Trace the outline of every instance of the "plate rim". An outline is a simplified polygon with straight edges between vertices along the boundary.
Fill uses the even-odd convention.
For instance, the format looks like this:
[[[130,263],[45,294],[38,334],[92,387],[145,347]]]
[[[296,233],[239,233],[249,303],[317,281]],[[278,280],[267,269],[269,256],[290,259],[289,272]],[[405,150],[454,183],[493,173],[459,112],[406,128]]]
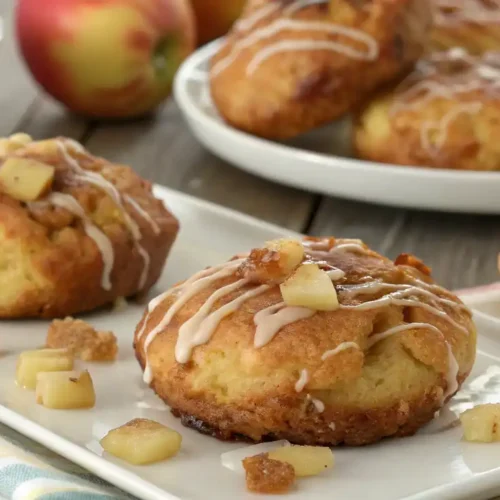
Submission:
[[[183,111],[187,113],[190,118],[202,123],[206,126],[216,127],[220,133],[228,134],[237,141],[244,141],[255,148],[271,148],[287,159],[291,156],[307,159],[307,161],[332,167],[331,162],[338,161],[334,168],[346,171],[364,173],[367,168],[379,168],[384,172],[380,175],[392,176],[396,175],[409,180],[416,179],[457,181],[458,179],[479,182],[493,181],[500,182],[500,172],[492,171],[477,171],[408,166],[370,161],[317,152],[309,151],[253,135],[235,128],[221,120],[216,120],[201,111],[192,101],[187,90],[186,82],[194,80],[189,76],[202,64],[206,62],[223,42],[225,38],[220,38],[202,47],[189,56],[180,67],[174,79],[174,98]]]

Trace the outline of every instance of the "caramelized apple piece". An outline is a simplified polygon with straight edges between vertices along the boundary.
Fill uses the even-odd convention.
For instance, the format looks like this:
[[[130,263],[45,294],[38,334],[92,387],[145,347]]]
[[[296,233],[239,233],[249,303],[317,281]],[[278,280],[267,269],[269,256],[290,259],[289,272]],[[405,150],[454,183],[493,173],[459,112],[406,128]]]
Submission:
[[[55,409],[68,409],[91,408],[95,405],[95,393],[92,379],[88,371],[79,372],[77,371],[66,371],[64,372],[43,372],[38,374],[36,388],[36,402],[48,408]]]
[[[270,494],[278,494],[288,492],[295,482],[295,475],[294,468],[286,462],[270,459],[267,453],[266,453],[243,459],[243,464],[246,474],[246,484],[249,491],[257,493]]]
[[[12,153],[28,144],[32,142],[32,138],[28,134],[20,133],[12,135],[8,138],[0,138],[0,156],[4,156]]]
[[[179,433],[157,422],[146,419],[134,419],[126,424],[111,431],[99,442],[105,451],[134,465],[140,465],[153,463],[165,460],[177,454],[181,447],[182,437]]]
[[[43,372],[58,372],[72,370],[74,362],[71,353],[66,349],[42,349],[44,350],[28,351],[21,353],[18,360],[16,374],[16,382],[21,387],[29,389],[35,389],[38,373]]]
[[[320,269],[318,265],[314,264],[302,264],[280,287],[282,296],[285,302],[289,306],[300,306],[309,308],[320,311],[331,311],[339,308],[339,303],[336,291],[332,281],[326,272]]]
[[[269,458],[287,463],[293,466],[297,477],[314,476],[329,468],[332,468],[334,464],[334,457],[331,448],[310,446],[292,446],[278,448],[268,453]]]
[[[464,439],[467,441],[488,443],[493,442],[500,441],[500,404],[486,404],[479,405],[461,414],[460,417],[464,433]]]
[[[300,265],[304,258],[304,247],[300,241],[288,239],[280,239],[267,242],[264,248],[253,249],[247,259],[241,266],[239,270],[240,275],[257,283],[277,283],[281,282],[285,279]]]
[[[55,171],[54,167],[32,159],[16,157],[9,157],[4,162],[0,168],[0,191],[20,201],[28,202],[40,199],[50,191],[54,179]]]

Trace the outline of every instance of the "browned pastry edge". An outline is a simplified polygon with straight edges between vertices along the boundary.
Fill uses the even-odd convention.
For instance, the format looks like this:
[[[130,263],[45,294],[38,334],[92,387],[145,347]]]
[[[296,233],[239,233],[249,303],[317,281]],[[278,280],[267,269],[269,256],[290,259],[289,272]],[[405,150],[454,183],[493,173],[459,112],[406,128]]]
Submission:
[[[215,402],[209,402],[206,392],[202,398],[188,397],[181,389],[169,394],[164,391],[163,384],[157,383],[155,378],[150,386],[164,402],[171,407],[172,414],[180,419],[182,424],[201,433],[225,441],[233,440],[257,443],[285,439],[295,444],[335,446],[339,445],[360,446],[374,443],[385,437],[404,437],[413,435],[423,426],[433,420],[436,412],[442,408],[442,387],[435,386],[411,401],[402,401],[390,407],[367,409],[339,410],[327,405],[323,413],[316,412],[312,403],[305,405],[301,397],[277,397],[271,400],[254,401],[255,411],[239,410],[232,405],[228,408]],[[467,377],[468,373],[458,376],[459,387]],[[136,357],[144,370],[144,362],[142,356],[137,353]],[[269,427],[275,429],[272,433],[268,432]],[[329,427],[334,422],[335,428]]]

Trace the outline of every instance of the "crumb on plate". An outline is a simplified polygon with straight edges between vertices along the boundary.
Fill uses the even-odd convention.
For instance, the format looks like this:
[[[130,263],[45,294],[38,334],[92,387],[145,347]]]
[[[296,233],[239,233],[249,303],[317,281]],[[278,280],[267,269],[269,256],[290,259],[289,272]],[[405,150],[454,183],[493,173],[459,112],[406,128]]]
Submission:
[[[293,466],[287,463],[276,460],[270,459],[267,453],[263,453],[243,460],[243,465],[246,472],[246,484],[249,491],[257,493],[272,494],[277,494],[289,492],[295,481],[295,472]]]
[[[118,351],[117,340],[114,334],[108,331],[97,331],[90,325],[84,321],[69,317],[62,320],[54,320],[50,325],[46,341],[46,346],[50,348],[67,348],[77,357],[85,361],[115,361]]]

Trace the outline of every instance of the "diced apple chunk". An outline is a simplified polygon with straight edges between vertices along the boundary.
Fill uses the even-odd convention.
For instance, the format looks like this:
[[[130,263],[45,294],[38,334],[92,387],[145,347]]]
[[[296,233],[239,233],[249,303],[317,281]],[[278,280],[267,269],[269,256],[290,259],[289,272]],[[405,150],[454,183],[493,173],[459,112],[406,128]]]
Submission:
[[[12,135],[8,138],[0,138],[0,156],[8,155],[23,147],[31,142],[32,142],[32,138],[27,134],[21,133],[16,134]]]
[[[287,239],[278,239],[267,242],[265,246],[271,251],[278,252],[280,265],[284,275],[288,275],[296,269],[300,265],[304,258],[305,253],[304,248],[301,242],[297,240]]]
[[[493,442],[500,441],[500,404],[486,404],[480,405],[466,411],[459,416],[462,424],[464,435],[464,439],[467,441],[488,443]]]
[[[72,370],[74,363],[73,357],[67,349],[44,349],[40,350],[22,352],[18,360],[16,374],[16,381],[19,386],[28,389],[35,389],[37,381],[37,375],[41,372],[58,372]]]
[[[301,242],[289,239],[271,240],[262,248],[256,248],[252,250],[247,258],[239,268],[238,273],[244,278],[249,279],[255,283],[281,283],[300,265],[305,255],[303,246]]]
[[[126,424],[111,431],[99,442],[105,451],[134,465],[141,465],[153,463],[165,460],[177,454],[181,448],[182,437],[179,433],[157,422],[146,419],[134,419]]]
[[[269,458],[287,463],[293,466],[297,477],[313,476],[318,474],[325,470],[334,466],[334,456],[330,448],[325,447],[303,446],[291,446],[278,448],[268,453]]]
[[[289,306],[300,306],[309,308],[320,311],[331,311],[339,308],[339,303],[336,291],[332,280],[325,271],[321,270],[317,264],[302,264],[280,287],[282,296],[285,302]]]
[[[55,409],[68,409],[91,408],[95,405],[95,393],[92,379],[88,371],[79,372],[77,371],[68,371],[64,372],[45,372],[39,373],[37,377],[36,394],[36,402],[48,408]]]
[[[0,192],[3,192],[15,199],[26,202],[35,201],[41,198],[49,192],[54,179],[55,171],[54,167],[32,159],[17,157],[11,157],[6,159],[0,168]]]

